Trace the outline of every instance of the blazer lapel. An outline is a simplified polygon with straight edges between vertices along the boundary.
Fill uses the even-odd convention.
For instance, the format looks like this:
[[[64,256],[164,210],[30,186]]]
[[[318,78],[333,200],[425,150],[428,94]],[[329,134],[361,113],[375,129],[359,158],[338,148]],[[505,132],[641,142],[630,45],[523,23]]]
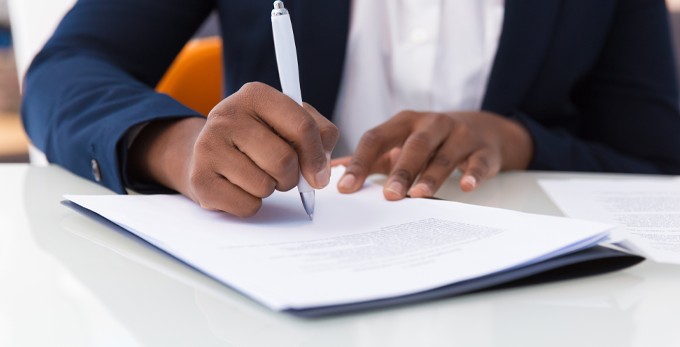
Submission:
[[[320,113],[329,118],[333,115],[344,64],[346,47],[349,29],[350,11],[350,0],[343,0],[331,2],[315,0],[285,0],[284,2],[291,12],[291,17],[295,35],[300,73],[300,80],[303,100],[313,105]]]
[[[503,114],[520,105],[532,84],[535,76],[540,68],[551,41],[561,5],[562,0],[506,0],[504,24],[497,52],[487,86],[486,94],[481,109]]]

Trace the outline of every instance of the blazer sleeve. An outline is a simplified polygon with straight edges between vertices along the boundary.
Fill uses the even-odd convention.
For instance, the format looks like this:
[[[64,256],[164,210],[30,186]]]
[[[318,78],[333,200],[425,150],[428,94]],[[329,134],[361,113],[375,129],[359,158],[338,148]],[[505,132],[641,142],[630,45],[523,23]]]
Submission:
[[[93,181],[93,162],[97,161],[100,172],[100,183],[119,193],[125,193],[124,167],[127,154],[127,132],[136,125],[162,118],[201,116],[165,94],[156,93],[153,89],[178,53],[216,5],[212,0],[79,0],[63,20],[52,37],[33,61],[26,75],[22,114],[24,125],[33,144],[47,155],[48,160]]]
[[[667,9],[664,0],[620,0],[609,33],[598,60],[588,77],[575,88],[570,98],[578,110],[580,122],[576,130],[547,127],[519,110],[512,112],[509,116],[517,120],[527,128],[534,139],[535,153],[529,168],[535,170],[586,171],[666,174],[680,174],[680,115],[675,62],[670,35]]]

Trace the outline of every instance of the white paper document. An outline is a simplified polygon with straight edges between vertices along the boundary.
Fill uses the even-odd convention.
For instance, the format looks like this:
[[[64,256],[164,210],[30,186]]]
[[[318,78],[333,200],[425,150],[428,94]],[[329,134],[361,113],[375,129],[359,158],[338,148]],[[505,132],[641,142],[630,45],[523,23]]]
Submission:
[[[662,262],[680,264],[680,179],[658,180],[628,180],[575,179],[571,180],[540,180],[539,184],[566,215],[574,218],[613,224],[617,226],[612,232],[610,242],[622,245],[658,262]]]
[[[390,203],[383,198],[381,185],[366,184],[359,193],[344,195],[337,192],[336,183],[345,168],[334,168],[330,186],[316,192],[315,219],[311,222],[303,209],[297,191],[277,192],[263,201],[262,209],[253,217],[244,219],[224,213],[204,210],[185,197],[173,195],[129,196],[66,196],[67,199],[108,219],[216,279],[276,310],[309,308],[353,303],[411,294],[533,263],[594,245],[609,233],[610,225],[557,217],[537,215],[436,200],[410,199]]]

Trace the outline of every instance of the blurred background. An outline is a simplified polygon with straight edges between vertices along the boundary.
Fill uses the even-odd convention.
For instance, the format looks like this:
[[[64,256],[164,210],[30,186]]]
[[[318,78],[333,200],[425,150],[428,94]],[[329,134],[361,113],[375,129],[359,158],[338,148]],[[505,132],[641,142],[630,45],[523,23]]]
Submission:
[[[28,162],[28,139],[23,129],[19,115],[20,109],[20,90],[17,69],[12,41],[11,25],[8,8],[7,0],[0,0],[0,163],[17,163]],[[680,0],[666,0],[670,11],[671,27],[674,39],[676,59],[680,58]],[[218,32],[218,25],[217,20],[213,14],[199,31],[197,37],[213,35]],[[43,6],[35,6],[29,10],[34,11],[44,10]],[[680,72],[677,78],[680,82]]]
[[[28,160],[26,136],[21,125],[19,114],[20,106],[20,93],[16,67],[12,45],[10,24],[7,6],[7,0],[0,0],[0,162],[25,162]]]

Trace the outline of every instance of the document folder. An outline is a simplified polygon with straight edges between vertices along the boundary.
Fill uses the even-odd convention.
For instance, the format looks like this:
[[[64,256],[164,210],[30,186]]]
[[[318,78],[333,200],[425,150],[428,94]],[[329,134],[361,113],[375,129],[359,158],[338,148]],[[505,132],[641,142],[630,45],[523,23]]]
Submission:
[[[552,258],[525,266],[519,267],[421,292],[383,299],[344,304],[301,309],[285,309],[284,311],[296,316],[312,318],[405,305],[483,291],[495,290],[557,281],[595,275],[620,270],[634,265],[644,260],[643,257],[601,246],[595,246],[590,248]],[[62,204],[114,231],[126,234],[136,239],[140,242],[147,242],[127,230],[96,213],[70,201],[63,201]],[[196,267],[177,258],[188,266],[230,287],[230,285]],[[173,257],[175,256],[152,244],[151,246]]]

